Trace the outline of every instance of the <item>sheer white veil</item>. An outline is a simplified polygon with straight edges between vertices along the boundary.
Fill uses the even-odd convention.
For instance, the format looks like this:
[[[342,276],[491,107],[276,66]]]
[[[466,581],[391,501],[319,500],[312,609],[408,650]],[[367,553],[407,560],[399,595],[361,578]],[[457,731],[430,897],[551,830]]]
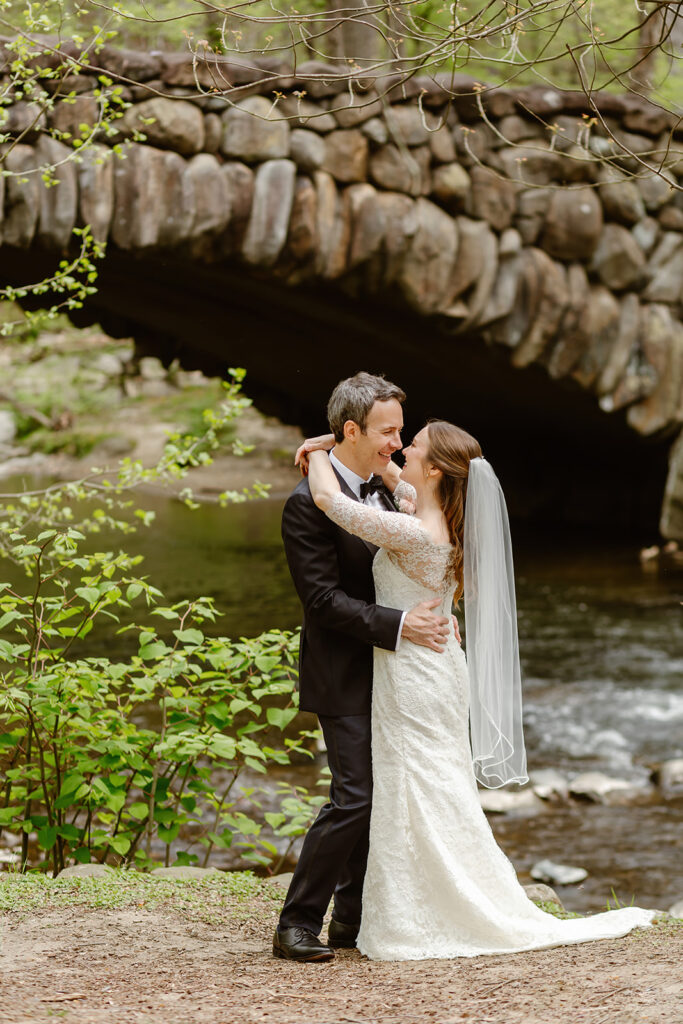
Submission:
[[[487,788],[497,788],[509,783],[524,783],[528,781],[522,722],[522,700],[512,551],[506,502],[499,482],[490,465],[483,457],[470,460],[464,523],[464,595],[467,657],[470,681],[470,732],[475,774],[479,782]]]

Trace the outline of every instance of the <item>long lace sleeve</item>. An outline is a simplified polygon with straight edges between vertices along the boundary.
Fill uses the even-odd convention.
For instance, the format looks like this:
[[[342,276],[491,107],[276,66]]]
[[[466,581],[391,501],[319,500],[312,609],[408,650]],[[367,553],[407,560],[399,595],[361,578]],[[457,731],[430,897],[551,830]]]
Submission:
[[[399,480],[393,493],[393,497],[395,501],[399,501],[403,499],[415,504],[417,500],[417,493],[414,487],[409,483],[403,480]]]
[[[327,512],[328,517],[348,532],[354,534],[371,543],[391,551],[407,553],[413,551],[417,545],[431,544],[429,536],[419,520],[407,515],[377,509],[354,500],[340,493],[335,495]]]

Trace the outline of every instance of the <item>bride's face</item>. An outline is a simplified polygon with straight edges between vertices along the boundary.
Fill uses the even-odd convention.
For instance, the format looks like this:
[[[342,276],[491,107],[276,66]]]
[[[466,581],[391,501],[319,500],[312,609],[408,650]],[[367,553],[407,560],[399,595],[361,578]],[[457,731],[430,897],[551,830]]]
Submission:
[[[428,464],[427,455],[429,442],[428,435],[428,428],[424,427],[415,436],[410,444],[404,448],[402,453],[405,459],[405,463],[400,475],[401,479],[409,483],[418,490],[424,486]]]

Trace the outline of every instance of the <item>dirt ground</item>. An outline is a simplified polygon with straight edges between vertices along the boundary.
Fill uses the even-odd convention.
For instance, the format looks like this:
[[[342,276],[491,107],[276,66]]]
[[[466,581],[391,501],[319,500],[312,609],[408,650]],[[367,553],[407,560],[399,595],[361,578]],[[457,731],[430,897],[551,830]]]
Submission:
[[[260,883],[260,892],[239,903],[215,894],[219,890],[193,886],[188,897],[181,882],[160,902],[138,895],[117,907],[92,906],[105,900],[89,898],[82,887],[76,897],[81,905],[62,905],[48,898],[39,906],[22,906],[21,895],[4,914],[0,960],[0,1020],[1,1024],[45,1023],[60,1019],[68,1024],[303,1024],[335,1024],[489,1022],[496,1024],[680,1024],[683,1020],[683,926],[670,920],[622,938],[517,955],[482,957],[471,960],[386,963],[369,962],[356,951],[341,951],[331,964],[299,965],[272,959],[270,945],[281,896],[270,883]]]

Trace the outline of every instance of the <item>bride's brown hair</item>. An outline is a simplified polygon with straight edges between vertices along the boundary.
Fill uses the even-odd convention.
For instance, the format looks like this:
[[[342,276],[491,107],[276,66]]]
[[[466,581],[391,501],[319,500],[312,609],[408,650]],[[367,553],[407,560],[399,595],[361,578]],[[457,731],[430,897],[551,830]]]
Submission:
[[[450,539],[453,548],[452,569],[456,582],[454,601],[458,603],[463,591],[463,552],[465,507],[470,461],[482,455],[482,450],[477,440],[464,430],[446,421],[432,420],[427,423],[428,443],[427,462],[443,472],[436,492],[446,520]]]

